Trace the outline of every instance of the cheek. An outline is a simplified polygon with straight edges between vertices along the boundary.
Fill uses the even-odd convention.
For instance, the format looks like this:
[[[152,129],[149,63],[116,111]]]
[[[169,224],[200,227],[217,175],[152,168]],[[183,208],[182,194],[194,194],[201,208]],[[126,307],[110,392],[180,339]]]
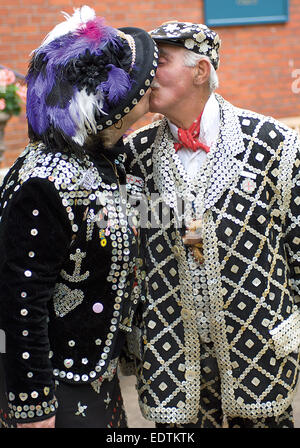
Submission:
[[[164,70],[162,70],[158,75],[158,77],[157,78],[161,86],[166,87],[170,87],[174,85],[174,73],[170,71]]]

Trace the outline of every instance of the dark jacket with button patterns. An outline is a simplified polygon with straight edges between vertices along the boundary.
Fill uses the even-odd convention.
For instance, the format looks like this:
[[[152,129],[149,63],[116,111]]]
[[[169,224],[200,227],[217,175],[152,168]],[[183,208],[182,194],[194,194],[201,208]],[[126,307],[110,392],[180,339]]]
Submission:
[[[131,331],[131,323],[137,303],[138,295],[132,292],[135,276],[135,261],[137,254],[137,241],[128,220],[130,213],[125,201],[121,197],[118,182],[125,185],[126,179],[123,163],[125,157],[123,145],[107,153],[85,156],[82,160],[68,154],[47,152],[42,143],[31,143],[8,173],[1,188],[0,208],[1,212],[0,233],[0,327],[6,333],[6,353],[3,358],[6,377],[9,406],[12,416],[23,422],[47,418],[55,412],[57,405],[54,394],[54,378],[76,384],[91,382],[104,374],[111,360],[118,356],[126,333]]]
[[[265,417],[281,414],[292,402],[298,378],[299,368],[300,321],[299,303],[300,291],[299,217],[300,213],[299,140],[296,133],[274,119],[234,107],[216,94],[219,104],[221,121],[219,137],[209,153],[206,166],[197,178],[197,183],[206,182],[204,191],[203,226],[204,264],[199,266],[182,242],[183,229],[173,217],[177,199],[183,190],[176,190],[184,171],[174,150],[171,136],[166,120],[155,122],[130,135],[125,142],[132,154],[132,161],[129,170],[145,180],[144,194],[146,198],[156,197],[154,202],[149,202],[149,214],[152,220],[142,231],[141,247],[145,249],[146,299],[132,337],[128,337],[128,349],[134,357],[137,367],[139,401],[144,417],[157,422],[186,423],[196,419],[200,409],[201,379],[200,351],[203,325],[197,311],[202,305],[203,297],[207,297],[209,313],[208,317],[210,338],[215,350],[221,379],[222,409],[226,416],[250,418]],[[163,223],[163,208],[169,206],[169,220]],[[202,285],[198,277],[205,278],[205,290]],[[188,190],[191,180],[187,180],[184,188]],[[157,216],[153,211],[156,205]]]

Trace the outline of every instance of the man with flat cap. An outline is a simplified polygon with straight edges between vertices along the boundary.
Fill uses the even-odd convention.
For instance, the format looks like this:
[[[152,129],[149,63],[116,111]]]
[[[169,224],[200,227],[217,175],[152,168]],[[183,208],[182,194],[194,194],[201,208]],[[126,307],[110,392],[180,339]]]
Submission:
[[[299,275],[300,271],[299,236],[300,195],[299,186],[299,140],[295,132],[272,118],[235,107],[214,92],[218,85],[217,71],[219,64],[220,37],[204,25],[176,22],[168,22],[149,33],[159,46],[159,65],[152,87],[150,110],[165,117],[129,135],[126,146],[132,153],[131,172],[144,179],[144,199],[148,212],[140,217],[143,237],[145,280],[145,300],[139,311],[134,336],[128,340],[128,348],[135,360],[140,407],[145,418],[156,422],[158,427],[171,426],[214,428],[222,427],[226,418],[228,427],[293,427],[292,404],[299,371],[300,316],[299,309]]]

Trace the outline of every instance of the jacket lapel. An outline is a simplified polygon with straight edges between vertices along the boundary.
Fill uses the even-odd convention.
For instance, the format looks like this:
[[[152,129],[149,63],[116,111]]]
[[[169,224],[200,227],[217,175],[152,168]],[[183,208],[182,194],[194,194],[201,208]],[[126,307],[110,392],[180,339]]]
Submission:
[[[245,162],[245,158],[241,161],[236,156],[245,151],[245,147],[243,139],[241,127],[236,108],[226,101],[220,96],[216,94],[216,98],[219,103],[221,116],[221,121],[219,135],[215,143],[211,148],[211,159],[209,163],[211,164],[211,173],[205,196],[204,209],[209,209],[218,201],[223,194],[225,190],[229,188],[239,176],[243,169]]]

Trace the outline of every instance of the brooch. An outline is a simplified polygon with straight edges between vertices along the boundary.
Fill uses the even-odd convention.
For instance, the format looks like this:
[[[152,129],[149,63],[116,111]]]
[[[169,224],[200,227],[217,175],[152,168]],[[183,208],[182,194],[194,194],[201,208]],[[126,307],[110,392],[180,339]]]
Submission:
[[[183,237],[183,243],[186,245],[190,246],[191,249],[193,253],[195,259],[201,264],[204,262],[203,247],[202,226],[202,221],[203,220],[200,219],[196,220],[192,220],[184,236]]]

